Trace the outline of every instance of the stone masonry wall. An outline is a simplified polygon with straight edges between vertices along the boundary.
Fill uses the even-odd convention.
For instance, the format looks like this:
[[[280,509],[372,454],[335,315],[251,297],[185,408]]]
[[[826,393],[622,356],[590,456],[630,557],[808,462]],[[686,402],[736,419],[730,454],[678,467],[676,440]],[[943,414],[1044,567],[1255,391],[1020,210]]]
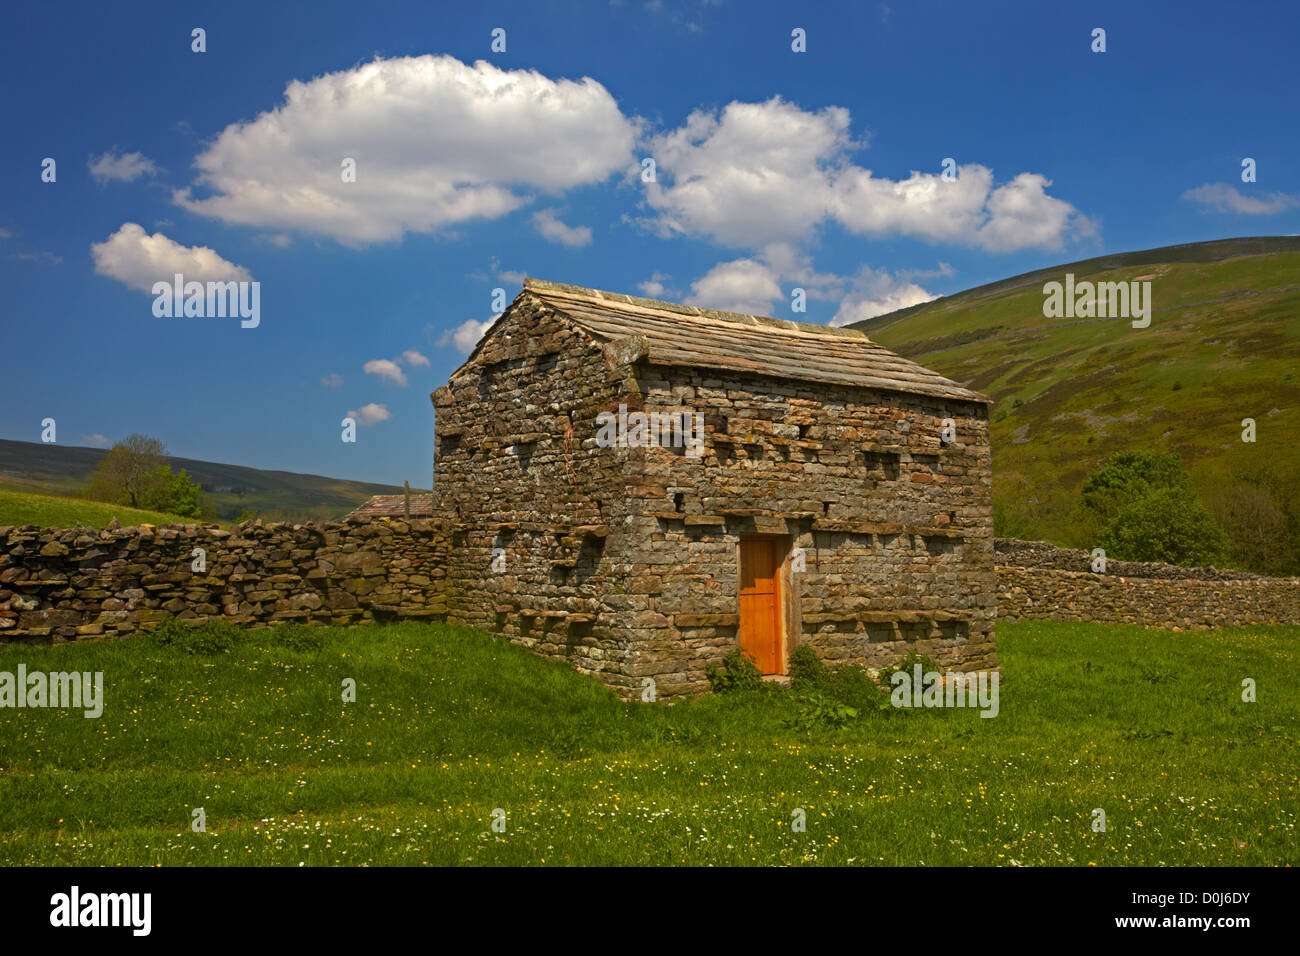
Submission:
[[[639,693],[643,677],[655,677],[659,696],[706,691],[706,670],[739,643],[737,541],[746,532],[778,533],[809,552],[809,567],[794,578],[786,566],[788,652],[805,641],[829,660],[883,666],[916,645],[949,665],[995,667],[991,505],[986,408],[981,404],[933,400],[730,373],[650,365],[633,340],[601,343],[524,292],[462,369],[432,396],[437,413],[434,508],[452,534],[447,583],[450,619],[482,627],[595,675],[627,696]],[[681,448],[603,447],[596,441],[598,414],[625,410],[704,415],[704,456],[691,459]],[[943,446],[938,431],[945,417],[957,420],[958,441]]]
[[[433,512],[451,531],[447,584],[450,619],[498,633],[542,655],[564,660],[616,687],[627,686],[623,671],[628,652],[621,579],[612,577],[606,555],[609,538],[621,528],[628,504],[620,465],[595,445],[595,421],[600,411],[608,409],[623,371],[611,368],[599,344],[524,292],[466,365],[432,396],[437,413]]]
[[[1046,543],[996,539],[999,618],[1007,620],[1038,619],[1114,623],[1183,630],[1254,624],[1300,624],[1300,578],[1282,579],[1229,570],[1107,560],[1105,573],[1089,571],[1092,559],[1089,552],[1059,548]]]
[[[704,370],[645,366],[638,368],[635,393],[620,398],[632,409],[702,412],[705,428],[704,455],[694,460],[668,448],[625,449],[632,508],[624,560],[630,610],[637,614],[629,676],[654,676],[661,694],[707,690],[706,670],[738,644],[739,536],[749,533],[785,535],[786,654],[804,642],[830,663],[857,663],[878,670],[915,647],[947,666],[969,669],[996,668],[991,492],[987,416],[984,405]],[[943,418],[955,419],[956,441],[944,445],[939,434]],[[805,570],[794,569],[794,548],[804,550]]]
[[[33,527],[0,527],[0,640],[72,640],[81,638],[125,636],[149,629],[169,616],[194,621],[222,618],[253,627],[284,621],[343,625],[397,618],[442,620],[447,612],[444,590],[446,538],[436,521],[418,520],[309,525],[242,523],[234,532],[201,525],[61,530]],[[205,571],[193,571],[196,547],[205,551]]]
[[[444,587],[448,540],[437,520],[303,525],[245,523],[232,532],[197,525],[91,530],[0,527],[0,641],[54,641],[127,636],[147,630],[169,616],[192,621],[223,618],[254,627],[285,620],[342,625],[400,619],[441,621],[450,617]],[[1006,620],[1041,619],[1106,622],[1187,630],[1259,623],[1300,624],[1300,579],[1275,579],[1239,572],[1109,562],[1106,576],[1075,569],[1091,556],[1041,543],[997,540],[999,616]],[[701,600],[675,611],[660,603],[653,612],[676,622],[682,635],[678,653],[692,644],[724,648],[734,639],[734,613],[710,616]],[[687,525],[683,519],[677,531],[658,532],[664,542],[678,538],[687,555],[713,548],[724,563],[734,551],[730,536],[711,524]],[[657,580],[636,583],[661,599],[665,582],[700,572],[664,562],[644,572]],[[816,620],[809,626],[823,653],[832,662],[856,657],[835,653],[842,631],[824,631]],[[196,546],[206,550],[207,572],[190,571]],[[942,657],[943,646],[923,643],[934,639],[918,635],[920,649]],[[816,553],[809,551],[809,567],[816,573]],[[701,595],[712,593],[706,574]],[[865,621],[868,638],[877,622]],[[754,519],[736,518],[737,529]],[[856,658],[877,667],[864,653]],[[674,561],[672,549],[659,552]]]

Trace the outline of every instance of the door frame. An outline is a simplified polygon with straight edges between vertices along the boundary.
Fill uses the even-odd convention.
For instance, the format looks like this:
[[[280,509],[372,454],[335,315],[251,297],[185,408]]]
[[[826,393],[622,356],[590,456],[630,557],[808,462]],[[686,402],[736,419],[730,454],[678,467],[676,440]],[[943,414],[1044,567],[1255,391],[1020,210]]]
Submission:
[[[763,676],[786,676],[789,672],[789,655],[792,649],[790,619],[792,607],[791,564],[793,535],[777,533],[743,532],[737,535],[734,551],[736,564],[737,647],[740,647],[741,623],[740,593],[743,580],[742,540],[759,539],[770,541],[775,549],[777,558],[775,575],[776,605],[777,671]]]

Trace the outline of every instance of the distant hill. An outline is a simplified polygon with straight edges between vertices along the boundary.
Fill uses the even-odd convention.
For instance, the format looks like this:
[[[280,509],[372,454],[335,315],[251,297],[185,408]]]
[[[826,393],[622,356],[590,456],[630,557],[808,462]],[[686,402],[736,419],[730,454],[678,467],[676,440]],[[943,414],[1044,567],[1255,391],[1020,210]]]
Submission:
[[[1033,286],[1041,290],[1042,284],[1067,272],[1082,276],[1130,267],[1157,264],[1213,262],[1236,257],[1300,251],[1300,237],[1294,236],[1274,237],[1244,237],[1168,246],[1122,253],[1115,253],[1025,273],[879,316],[849,326],[870,335],[880,329],[922,312],[970,304],[997,294]]]
[[[1300,237],[1263,237],[1222,240],[1104,256],[1013,277],[855,324],[872,339],[993,398],[992,425],[995,500],[1001,531],[1085,548],[1069,515],[1084,475],[1115,451],[1134,449],[1179,453],[1205,502],[1218,512],[1247,495],[1246,486],[1264,487],[1273,501],[1260,504],[1261,513],[1288,509],[1294,523],[1300,491]],[[1043,315],[1045,281],[1062,281],[1068,272],[1078,281],[1150,281],[1153,304],[1150,328],[1134,329],[1127,318],[1048,318]],[[1243,418],[1256,420],[1257,442],[1241,441]]]
[[[273,471],[169,456],[167,462],[175,472],[183,468],[214,501],[219,521],[231,521],[245,510],[271,518],[300,521],[335,519],[377,494],[401,493],[402,487],[280,471]],[[75,495],[84,491],[106,450],[0,439],[0,485],[13,489],[44,494]]]

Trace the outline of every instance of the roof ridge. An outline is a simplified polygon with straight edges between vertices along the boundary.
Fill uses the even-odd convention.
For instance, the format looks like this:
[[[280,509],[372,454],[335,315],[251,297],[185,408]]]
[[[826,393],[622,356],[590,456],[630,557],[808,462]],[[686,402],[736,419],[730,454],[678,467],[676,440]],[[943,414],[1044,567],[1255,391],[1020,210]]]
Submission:
[[[803,334],[861,341],[876,345],[861,330],[798,322],[792,320],[712,309],[585,287],[529,277],[524,277],[523,290],[544,293],[557,293],[633,305],[650,310],[667,311],[745,325],[760,325]]]

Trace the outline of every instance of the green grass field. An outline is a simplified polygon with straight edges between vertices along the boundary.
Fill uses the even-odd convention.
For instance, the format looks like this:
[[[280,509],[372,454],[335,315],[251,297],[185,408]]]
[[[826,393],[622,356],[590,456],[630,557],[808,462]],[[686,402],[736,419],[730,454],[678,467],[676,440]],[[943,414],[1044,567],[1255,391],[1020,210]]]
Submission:
[[[0,647],[0,671],[103,671],[106,707],[98,720],[62,710],[0,709],[0,862],[6,865],[669,864],[1279,865],[1300,863],[1296,834],[1300,673],[1295,650],[1300,627],[1253,628],[1179,634],[1110,626],[1020,622],[998,628],[1004,677],[998,718],[967,711],[862,711],[839,727],[819,722],[799,691],[766,688],[670,704],[623,704],[593,680],[479,632],[410,623],[377,628],[245,632],[229,647],[165,644],[152,637],[71,645]],[[1240,700],[1245,677],[1258,681],[1258,703]],[[1094,807],[1108,815],[1104,834],[1090,828]],[[346,678],[356,680],[356,703],[340,701]],[[191,812],[200,806],[207,832],[191,832]],[[795,809],[806,811],[806,833],[791,829]],[[505,813],[505,833],[490,827],[497,809]]]
[[[0,489],[0,526],[15,525],[37,525],[53,528],[75,528],[78,524],[101,529],[108,526],[115,516],[123,527],[145,523],[156,525],[182,523],[194,523],[196,519],[75,498],[41,495]]]

